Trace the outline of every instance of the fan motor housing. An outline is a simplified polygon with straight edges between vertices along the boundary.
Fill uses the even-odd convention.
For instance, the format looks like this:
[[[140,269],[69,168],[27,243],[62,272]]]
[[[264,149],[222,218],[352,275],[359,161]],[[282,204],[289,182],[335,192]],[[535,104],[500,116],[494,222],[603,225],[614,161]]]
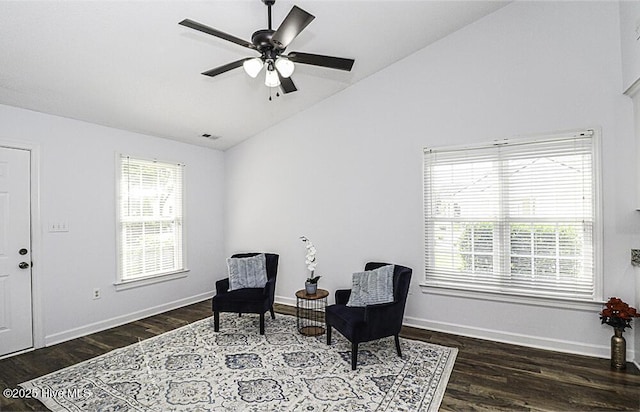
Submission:
[[[262,53],[264,57],[269,58],[275,59],[284,49],[276,49],[271,41],[272,37],[275,32],[274,30],[265,29],[259,30],[253,33],[251,40],[256,47],[258,51]]]

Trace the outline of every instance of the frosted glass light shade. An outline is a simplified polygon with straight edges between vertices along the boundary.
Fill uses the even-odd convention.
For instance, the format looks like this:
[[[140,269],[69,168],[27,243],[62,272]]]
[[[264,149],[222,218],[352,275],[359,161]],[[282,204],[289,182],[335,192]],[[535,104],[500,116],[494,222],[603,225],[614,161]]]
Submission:
[[[266,71],[265,84],[266,86],[271,87],[276,87],[280,85],[280,81],[277,73],[275,69],[271,69]]]
[[[253,78],[254,78],[258,75],[262,68],[264,64],[262,60],[259,58],[251,58],[253,59],[245,60],[243,63],[243,67],[246,73]]]
[[[291,76],[293,74],[295,67],[294,63],[287,59],[283,58],[278,58],[276,62],[275,63],[276,68],[280,73],[282,77],[287,78]]]

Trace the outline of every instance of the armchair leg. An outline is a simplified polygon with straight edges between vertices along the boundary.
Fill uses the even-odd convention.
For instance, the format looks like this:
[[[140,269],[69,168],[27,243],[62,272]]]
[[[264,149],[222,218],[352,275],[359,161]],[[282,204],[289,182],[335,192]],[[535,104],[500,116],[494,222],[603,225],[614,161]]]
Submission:
[[[219,332],[219,312],[215,311],[214,312],[214,330],[215,332]]]
[[[275,315],[273,305],[270,309],[271,317],[273,319],[275,319]]]
[[[265,333],[265,317],[264,313],[262,313],[259,315],[260,331],[260,335],[264,335]]]
[[[331,340],[332,328],[327,322],[326,325],[326,333],[327,345],[331,345]]]
[[[358,343],[353,343],[352,341],[352,359],[351,366],[352,370],[356,370],[357,361]]]
[[[399,339],[399,335],[395,334],[397,335],[394,335],[396,348],[398,356],[402,358],[400,345]]]

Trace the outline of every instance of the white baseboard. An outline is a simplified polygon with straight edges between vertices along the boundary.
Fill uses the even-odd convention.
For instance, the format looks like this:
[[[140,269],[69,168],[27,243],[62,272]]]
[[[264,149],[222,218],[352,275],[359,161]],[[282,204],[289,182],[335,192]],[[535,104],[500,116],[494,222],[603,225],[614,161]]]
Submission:
[[[295,298],[285,297],[279,296],[275,296],[274,298],[274,302],[276,303],[294,307],[296,307],[297,301]]]
[[[447,333],[517,345],[553,351],[583,355],[601,358],[610,358],[610,349],[609,345],[590,345],[579,342],[545,338],[531,335],[517,334],[494,330],[470,327],[440,322],[435,322],[413,317],[405,317],[404,321],[404,325],[440,332]],[[633,352],[627,349],[627,359],[633,359]]]
[[[216,292],[212,290],[205,293],[174,301],[132,313],[108,319],[61,332],[45,336],[45,346],[49,346],[84,336],[131,322],[168,311],[206,300],[212,297]]]

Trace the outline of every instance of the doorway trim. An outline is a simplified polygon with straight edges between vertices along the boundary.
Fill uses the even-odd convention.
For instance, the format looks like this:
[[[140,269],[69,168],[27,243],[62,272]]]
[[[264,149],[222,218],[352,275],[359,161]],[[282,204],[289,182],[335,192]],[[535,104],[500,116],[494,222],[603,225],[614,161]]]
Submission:
[[[40,145],[36,143],[4,139],[0,136],[0,147],[11,149],[27,150],[30,154],[30,185],[31,219],[31,256],[33,264],[31,268],[32,284],[32,347],[20,352],[10,354],[9,356],[43,347],[45,346],[44,333],[44,326],[42,301],[42,288],[41,275],[43,272],[41,265],[42,260],[41,257],[42,229],[40,215]]]

